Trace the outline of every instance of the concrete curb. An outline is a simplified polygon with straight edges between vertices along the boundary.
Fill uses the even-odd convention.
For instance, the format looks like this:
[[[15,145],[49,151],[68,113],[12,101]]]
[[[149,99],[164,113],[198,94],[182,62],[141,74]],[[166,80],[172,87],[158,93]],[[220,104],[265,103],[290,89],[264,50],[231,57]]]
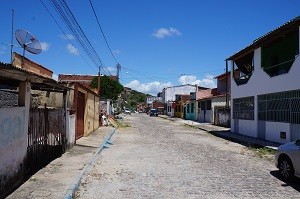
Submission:
[[[98,154],[105,148],[107,148],[107,144],[112,144],[110,141],[111,138],[114,134],[116,130],[116,128],[114,128],[107,138],[103,141],[93,156],[90,160],[85,166],[80,174],[77,176],[75,181],[71,186],[66,193],[64,197],[64,199],[71,199],[74,197],[75,193],[79,186],[84,175],[89,171],[91,166],[93,165],[97,158]]]

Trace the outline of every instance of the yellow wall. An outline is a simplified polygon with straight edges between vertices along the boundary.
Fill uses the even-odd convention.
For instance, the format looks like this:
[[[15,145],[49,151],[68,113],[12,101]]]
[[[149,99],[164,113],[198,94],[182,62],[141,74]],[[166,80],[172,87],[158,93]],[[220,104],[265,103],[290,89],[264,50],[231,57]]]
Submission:
[[[177,102],[176,105],[177,107],[179,104],[180,108],[181,106],[180,111],[177,111],[175,108],[175,111],[174,116],[179,118],[183,118],[183,114],[184,108],[183,107],[184,103],[181,101]]]
[[[98,109],[99,105],[99,98],[95,95],[93,93],[89,93],[85,90],[80,88],[77,90],[85,94],[85,103],[84,122],[84,136],[87,136],[96,130],[99,126],[99,113]]]

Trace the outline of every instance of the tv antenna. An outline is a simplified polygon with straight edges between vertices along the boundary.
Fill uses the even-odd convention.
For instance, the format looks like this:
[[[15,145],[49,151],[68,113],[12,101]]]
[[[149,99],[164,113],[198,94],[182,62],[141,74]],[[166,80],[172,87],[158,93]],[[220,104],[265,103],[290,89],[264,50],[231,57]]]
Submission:
[[[21,29],[17,29],[19,30],[16,30],[15,35],[16,39],[20,45],[23,49],[23,54],[21,63],[21,67],[23,67],[25,54],[25,50],[33,54],[37,54],[41,53],[42,49],[40,44],[36,37],[29,32],[25,30]]]

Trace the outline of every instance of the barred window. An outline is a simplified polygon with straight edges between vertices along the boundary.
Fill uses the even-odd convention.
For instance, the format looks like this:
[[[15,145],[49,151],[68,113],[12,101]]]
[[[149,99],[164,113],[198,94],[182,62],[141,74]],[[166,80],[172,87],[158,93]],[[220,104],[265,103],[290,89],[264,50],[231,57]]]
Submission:
[[[293,123],[300,124],[300,90],[295,90],[293,91],[288,91],[277,93],[267,94],[258,96],[258,119],[260,120],[278,122]]]
[[[254,120],[254,97],[252,96],[253,97],[249,97],[233,99],[233,118],[236,119],[253,120]]]

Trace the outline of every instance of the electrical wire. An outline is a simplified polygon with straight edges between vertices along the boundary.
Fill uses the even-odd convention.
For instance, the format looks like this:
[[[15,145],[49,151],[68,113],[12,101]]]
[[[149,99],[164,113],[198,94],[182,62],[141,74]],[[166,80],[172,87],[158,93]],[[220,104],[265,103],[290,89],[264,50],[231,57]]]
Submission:
[[[99,66],[100,68],[104,66],[101,59],[95,50],[91,43],[87,37],[70,9],[65,1],[66,0],[49,0],[55,10],[74,37],[78,44],[95,65],[98,69]]]
[[[119,63],[116,59],[110,47],[110,45],[109,45],[103,30],[99,21],[93,5],[91,0],[89,0],[91,6],[95,17],[98,24],[98,26],[100,29],[104,39],[109,50],[113,58],[118,65]]]
[[[55,22],[56,24],[68,40],[71,44],[74,48],[74,44],[73,43],[67,35],[62,28],[58,23],[57,21],[51,13],[47,7],[42,0],[39,1],[43,4],[44,7],[50,15]],[[89,67],[95,72],[97,72],[87,61],[79,51],[78,52],[79,54]]]

